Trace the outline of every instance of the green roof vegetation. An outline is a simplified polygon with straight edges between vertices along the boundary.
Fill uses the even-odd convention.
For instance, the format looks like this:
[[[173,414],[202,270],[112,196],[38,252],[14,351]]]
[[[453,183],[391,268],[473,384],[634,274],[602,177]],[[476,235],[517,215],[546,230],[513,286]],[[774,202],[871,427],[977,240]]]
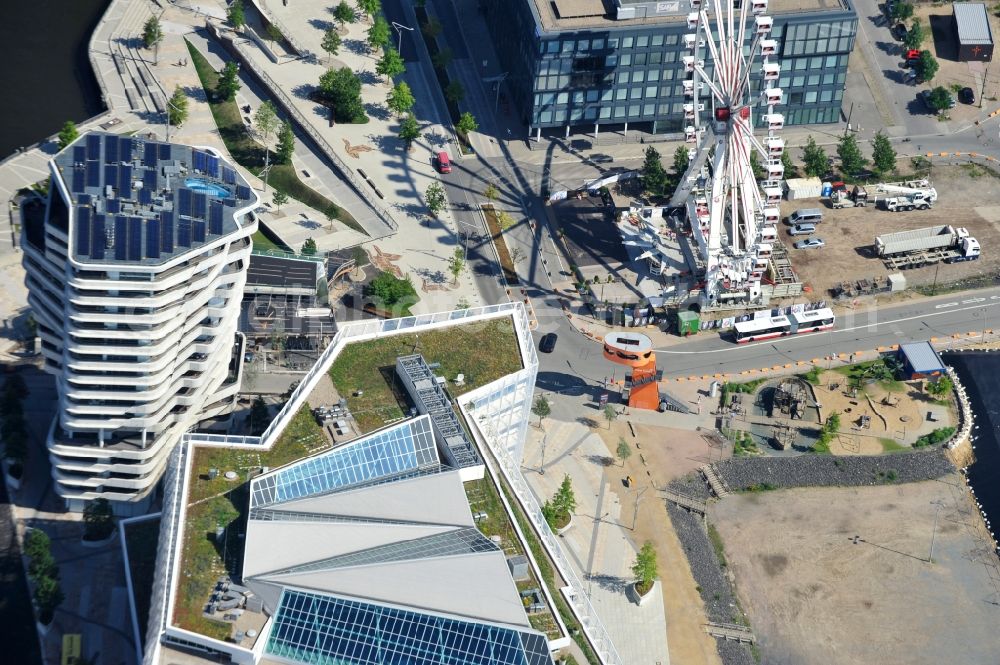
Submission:
[[[351,412],[364,434],[404,416],[402,405],[409,404],[405,389],[396,379],[395,364],[397,356],[421,353],[428,363],[441,363],[436,373],[452,381],[459,373],[464,374],[464,386],[449,384],[448,391],[455,397],[522,369],[513,321],[509,317],[480,323],[457,325],[421,333],[389,336],[345,346],[330,368],[331,379],[341,396],[346,398]]]
[[[174,622],[177,626],[212,638],[225,640],[230,634],[232,626],[203,616],[203,612],[218,576],[227,575],[238,577],[243,556],[243,540],[239,535],[245,531],[248,505],[249,476],[263,467],[278,468],[319,451],[327,446],[327,439],[311,414],[311,408],[307,402],[300,408],[270,451],[225,448],[216,446],[199,446],[194,449],[189,485],[179,575],[176,586]],[[214,537],[217,527],[225,527],[224,542],[217,543]],[[228,471],[239,473],[238,480],[228,481],[223,475]],[[218,469],[218,476],[212,480],[208,478],[209,469]]]

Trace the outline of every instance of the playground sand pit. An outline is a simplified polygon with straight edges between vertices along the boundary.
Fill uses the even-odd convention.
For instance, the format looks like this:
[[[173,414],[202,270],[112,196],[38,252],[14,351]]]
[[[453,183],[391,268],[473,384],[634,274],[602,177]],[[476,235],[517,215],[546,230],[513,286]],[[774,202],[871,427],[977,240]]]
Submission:
[[[850,387],[848,377],[839,371],[826,370],[820,373],[818,385],[813,386],[817,400],[822,406],[821,410],[824,421],[833,413],[839,413],[841,421],[840,433],[830,445],[832,454],[849,455],[867,455],[888,452],[911,446],[918,437],[939,428],[953,426],[957,420],[953,405],[940,404],[922,391],[923,381],[899,382],[893,381],[868,383],[854,393]],[[862,419],[867,415],[867,425],[862,428]]]
[[[957,473],[937,480],[909,484],[846,488],[807,488],[731,495],[709,507],[709,521],[720,533],[729,570],[734,575],[739,597],[759,642],[763,663],[810,665],[865,665],[883,663],[918,665],[956,662],[983,664],[1000,662],[1000,644],[995,635],[1000,615],[1000,576],[985,528]],[[935,539],[932,562],[928,562],[933,535]]]

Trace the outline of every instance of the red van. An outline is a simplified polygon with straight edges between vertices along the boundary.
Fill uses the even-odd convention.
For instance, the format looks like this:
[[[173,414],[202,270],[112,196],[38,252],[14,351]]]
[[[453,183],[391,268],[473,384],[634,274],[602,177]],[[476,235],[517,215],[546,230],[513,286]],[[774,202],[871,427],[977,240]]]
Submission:
[[[447,174],[451,172],[451,168],[449,155],[443,151],[442,152],[438,152],[436,157],[438,169],[441,174]]]

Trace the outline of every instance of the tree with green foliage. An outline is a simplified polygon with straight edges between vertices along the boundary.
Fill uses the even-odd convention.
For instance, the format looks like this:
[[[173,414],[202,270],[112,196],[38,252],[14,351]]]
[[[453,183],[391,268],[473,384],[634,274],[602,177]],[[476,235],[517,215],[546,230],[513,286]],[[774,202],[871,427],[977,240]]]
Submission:
[[[239,30],[246,24],[246,18],[243,0],[234,0],[229,6],[226,13],[228,22],[234,29]]]
[[[338,54],[342,41],[341,37],[334,27],[330,27],[324,34],[321,44],[322,49],[328,53],[328,64],[332,57]]]
[[[618,413],[612,404],[608,403],[603,408],[602,414],[608,424],[608,429],[610,430],[612,422],[616,420],[618,416]]]
[[[674,172],[679,176],[684,174],[689,164],[690,156],[690,152],[686,146],[680,146],[675,150],[672,164]]]
[[[62,150],[72,143],[79,137],[79,133],[74,122],[70,121],[66,121],[58,134],[57,139],[59,149]]]
[[[543,420],[551,414],[551,405],[547,398],[543,395],[539,395],[535,400],[532,407],[532,413],[539,418],[538,424],[541,429]]]
[[[300,250],[300,254],[307,256],[314,256],[317,252],[317,247],[316,243],[314,239],[310,237],[305,240]]]
[[[44,577],[37,580],[35,586],[34,595],[35,603],[39,612],[39,622],[45,625],[51,624],[53,618],[54,612],[63,602],[65,598],[58,579],[50,577]]]
[[[643,185],[648,192],[654,195],[662,195],[667,187],[668,176],[662,164],[660,153],[652,146],[648,146],[644,152],[645,157],[641,173],[642,181]]]
[[[285,120],[278,131],[276,153],[276,161],[281,164],[290,164],[295,148],[295,135],[290,121]]]
[[[262,396],[258,395],[252,402],[249,417],[249,429],[253,435],[258,435],[264,431],[269,426],[270,418],[270,412],[267,404]]]
[[[919,78],[924,82],[928,83],[932,81],[939,69],[939,63],[929,50],[922,50],[918,59],[916,70]]]
[[[856,136],[852,133],[845,133],[838,142],[837,155],[841,162],[842,168],[845,174],[852,175],[856,174],[863,170],[867,162],[862,153],[857,141]]]
[[[810,135],[803,150],[804,171],[806,175],[814,177],[822,177],[828,173],[830,164],[830,160],[824,149],[817,144],[814,138]]]
[[[631,570],[636,579],[636,589],[640,595],[645,595],[651,588],[658,577],[657,564],[657,556],[652,542],[646,541],[638,552],[634,563]]]
[[[420,137],[421,131],[420,127],[412,113],[408,113],[400,122],[399,137],[405,144],[406,150],[410,150],[414,141]]]
[[[24,540],[24,553],[30,560],[51,553],[51,541],[47,534],[42,530],[37,528],[31,528],[26,532]]]
[[[926,391],[930,394],[938,398],[944,397],[952,393],[954,385],[949,376],[942,374],[935,380],[926,384]]]
[[[793,160],[789,151],[783,151],[781,155],[781,163],[784,169],[785,178],[797,176],[797,168]]]
[[[381,10],[381,5],[380,0],[357,0],[358,9],[370,20]]]
[[[237,93],[241,88],[238,76],[239,65],[234,61],[228,61],[220,71],[216,91],[220,99],[224,101],[233,101]]]
[[[340,122],[354,122],[364,118],[364,108],[361,99],[361,82],[357,75],[347,66],[336,70],[330,69],[320,77],[320,87],[321,95],[328,101],[332,108],[335,121]]]
[[[900,22],[911,18],[914,13],[914,8],[913,4],[905,2],[897,2],[892,6],[891,15],[894,20]]]
[[[952,100],[951,94],[944,86],[937,86],[930,91],[928,102],[932,109],[939,112],[950,107]]]
[[[896,165],[897,155],[889,139],[883,131],[879,130],[875,135],[872,142],[873,149],[872,160],[875,170],[881,174],[891,172],[896,169]]]
[[[926,32],[919,19],[915,18],[912,21],[911,26],[903,41],[907,49],[919,49],[926,37]]]
[[[428,187],[425,193],[425,202],[431,216],[435,217],[446,208],[446,194],[442,185],[438,182],[434,180]]]
[[[443,26],[437,18],[433,16],[429,16],[427,20],[421,26],[421,30],[425,36],[432,40],[436,40],[443,30]]]
[[[388,94],[387,99],[387,107],[399,116],[405,115],[412,109],[415,103],[415,100],[410,87],[405,81],[399,81]]]
[[[288,195],[283,192],[279,190],[275,190],[272,199],[272,203],[275,207],[276,211],[280,211],[281,207],[287,203],[289,199]]]
[[[489,182],[483,192],[483,196],[491,203],[495,202],[499,197],[499,192],[497,188],[494,183]]]
[[[185,122],[188,116],[188,97],[181,87],[177,84],[169,100],[167,109],[168,123],[172,126],[180,126]]]
[[[271,41],[272,45],[276,42],[284,39],[284,36],[279,27],[275,24],[269,23],[266,27],[265,31],[268,38]]]
[[[628,442],[622,437],[620,437],[618,443],[616,450],[616,453],[621,462],[622,467],[624,467],[625,463],[632,455],[632,449]]]
[[[341,0],[341,2],[336,6],[332,12],[335,20],[339,23],[342,30],[346,24],[355,22],[358,19],[355,11],[351,6],[347,4],[346,0]]]
[[[375,51],[386,46],[390,43],[391,34],[389,25],[381,16],[377,16],[367,33],[367,42],[371,50]]]
[[[457,80],[451,80],[444,90],[445,96],[448,102],[456,104],[463,100],[465,96],[465,90],[461,83]]]
[[[435,69],[440,70],[446,70],[453,60],[453,53],[451,49],[446,47],[440,50],[432,56],[432,64]]]
[[[269,171],[270,138],[279,125],[279,120],[275,106],[271,101],[267,100],[259,106],[254,115],[254,124],[258,133],[261,137],[265,150],[264,181],[264,190],[265,194],[267,190]]]
[[[404,62],[399,53],[395,48],[388,46],[383,50],[383,54],[376,65],[376,73],[385,77],[390,84],[395,77],[404,73],[406,68]]]
[[[466,111],[461,114],[456,124],[456,129],[461,133],[466,135],[478,129],[478,124],[474,116],[470,112]]]
[[[412,302],[416,301],[416,292],[408,276],[401,279],[388,272],[380,272],[365,288],[365,294],[377,300],[385,307],[390,308],[406,300]]]
[[[154,64],[158,64],[158,56],[159,46],[164,38],[164,34],[159,19],[155,16],[151,16],[144,24],[142,37],[145,47],[154,49]]]
[[[87,502],[83,511],[84,533],[84,540],[104,540],[112,534],[115,528],[114,514],[110,502],[103,497]]]
[[[577,503],[572,485],[571,477],[567,473],[564,477],[557,491],[552,500],[555,508],[561,514],[572,514],[577,507]]]
[[[750,155],[750,163],[751,171],[755,180],[763,180],[766,176],[766,172],[760,161],[760,156],[755,150],[751,150]]]
[[[448,271],[453,275],[453,285],[457,286],[459,277],[466,267],[466,263],[463,248],[457,246],[448,262]]]

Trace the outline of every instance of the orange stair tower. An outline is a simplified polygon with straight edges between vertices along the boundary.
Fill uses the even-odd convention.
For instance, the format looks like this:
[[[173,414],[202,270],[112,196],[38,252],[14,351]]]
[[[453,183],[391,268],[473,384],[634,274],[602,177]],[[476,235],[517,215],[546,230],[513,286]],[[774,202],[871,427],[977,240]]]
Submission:
[[[657,380],[656,360],[650,338],[642,334],[613,332],[604,337],[603,351],[605,359],[611,362],[628,367],[631,371],[626,376],[623,397],[630,407],[654,410],[659,409],[660,397]]]

